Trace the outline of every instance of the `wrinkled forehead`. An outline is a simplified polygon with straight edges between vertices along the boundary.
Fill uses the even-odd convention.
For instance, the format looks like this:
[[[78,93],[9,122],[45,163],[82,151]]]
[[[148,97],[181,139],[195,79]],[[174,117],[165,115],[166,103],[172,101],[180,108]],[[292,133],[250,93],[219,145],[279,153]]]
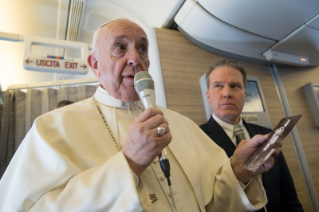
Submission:
[[[224,65],[226,66],[222,66],[214,68],[211,72],[209,76],[210,81],[213,82],[220,82],[221,79],[228,80],[226,81],[233,82],[242,82],[243,84],[243,74],[238,69],[231,66],[230,66]],[[233,77],[234,75],[235,74],[231,71],[234,71],[239,74],[241,75],[239,76]]]
[[[106,24],[101,26],[100,29],[99,36],[103,36],[106,40],[109,39],[114,39],[117,37],[129,37],[133,36],[136,38],[147,41],[147,36],[144,30],[138,25],[133,22],[123,19],[125,20],[118,20],[112,21]]]

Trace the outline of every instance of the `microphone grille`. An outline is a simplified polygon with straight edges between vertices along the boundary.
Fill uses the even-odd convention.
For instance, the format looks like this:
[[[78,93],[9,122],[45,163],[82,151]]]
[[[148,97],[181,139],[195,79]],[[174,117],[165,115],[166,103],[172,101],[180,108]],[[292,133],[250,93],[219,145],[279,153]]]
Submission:
[[[238,124],[234,125],[234,132],[235,136],[240,134],[244,133],[244,130],[241,124]]]
[[[151,89],[154,90],[154,81],[152,79],[151,75],[146,71],[141,71],[137,73],[136,73],[134,77],[134,86],[137,93],[138,93],[143,90],[147,89]]]

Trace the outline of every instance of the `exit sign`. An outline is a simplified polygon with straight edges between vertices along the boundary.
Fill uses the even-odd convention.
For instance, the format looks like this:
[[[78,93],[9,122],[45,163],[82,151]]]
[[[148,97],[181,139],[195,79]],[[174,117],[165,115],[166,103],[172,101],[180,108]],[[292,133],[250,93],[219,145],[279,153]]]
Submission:
[[[26,36],[24,42],[25,42],[24,46],[23,67],[27,70],[31,71],[50,72],[56,73],[75,74],[80,74],[85,75],[88,71],[87,57],[88,55],[88,44],[80,42],[70,41],[55,39],[40,37]],[[59,49],[69,49],[76,50],[80,52],[80,57],[72,58],[66,58],[58,56],[52,56],[48,55],[44,57],[36,52],[31,51],[33,45],[36,45],[48,47],[53,47]]]
[[[47,72],[63,73],[72,74],[86,74],[88,71],[88,66],[86,62],[87,61],[75,60],[77,61],[67,60],[52,59],[37,57],[25,57],[24,60],[23,65],[26,70],[40,71]]]

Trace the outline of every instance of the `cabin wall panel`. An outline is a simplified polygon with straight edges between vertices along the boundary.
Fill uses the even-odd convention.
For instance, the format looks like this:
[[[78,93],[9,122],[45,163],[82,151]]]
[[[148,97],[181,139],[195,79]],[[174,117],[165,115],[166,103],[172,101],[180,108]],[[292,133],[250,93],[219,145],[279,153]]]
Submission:
[[[303,86],[310,82],[319,83],[319,67],[298,67],[286,66],[282,65],[277,67],[278,71],[285,90],[286,95],[291,109],[292,114],[296,115],[299,114],[303,114],[303,115],[298,124],[297,127],[298,132],[302,145],[310,171],[311,176],[313,181],[317,196],[319,198],[319,159],[318,155],[319,149],[319,144],[318,140],[319,134],[319,129],[315,125],[307,102],[303,90]]]

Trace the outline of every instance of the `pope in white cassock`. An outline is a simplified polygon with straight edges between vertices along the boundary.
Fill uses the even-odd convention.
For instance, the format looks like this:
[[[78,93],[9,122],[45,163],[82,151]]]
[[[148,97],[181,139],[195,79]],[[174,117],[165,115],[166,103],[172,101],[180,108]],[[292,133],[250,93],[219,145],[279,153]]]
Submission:
[[[244,168],[243,164],[254,151],[268,137],[259,135],[248,141],[242,141],[230,161],[224,151],[220,148],[191,120],[177,113],[162,107],[144,109],[134,88],[134,75],[140,71],[147,71],[149,66],[148,51],[148,39],[143,29],[136,24],[126,19],[118,19],[102,26],[95,32],[93,40],[93,53],[89,55],[88,62],[96,77],[100,78],[100,85],[93,97],[53,111],[38,117],[18,149],[0,182],[0,211],[5,212],[25,211],[48,212],[71,212],[80,211],[87,212],[104,211],[127,212],[148,211],[161,212],[174,211],[172,193],[175,200],[177,211],[191,212],[202,211],[232,212],[237,211],[253,211],[261,208],[268,202],[261,181],[257,175],[270,169],[274,159],[280,152],[280,147],[275,152],[257,172],[253,173]],[[171,171],[172,195],[158,161],[158,157],[165,146],[170,163]],[[165,134],[159,135],[157,127],[165,127]],[[155,195],[156,201],[151,200]]]

